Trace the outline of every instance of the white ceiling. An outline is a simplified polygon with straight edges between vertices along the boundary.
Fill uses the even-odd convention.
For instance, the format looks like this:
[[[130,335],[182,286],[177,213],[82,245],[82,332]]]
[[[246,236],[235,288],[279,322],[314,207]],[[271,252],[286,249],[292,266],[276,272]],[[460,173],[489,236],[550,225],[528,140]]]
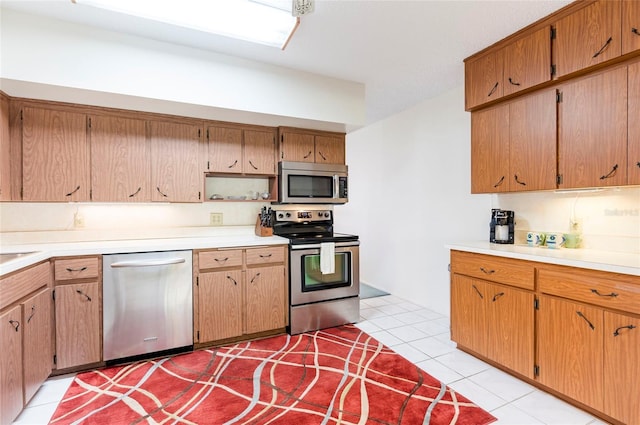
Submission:
[[[366,123],[370,124],[462,84],[464,80],[463,59],[571,2],[567,0],[444,0],[440,1],[426,0],[316,0],[314,13],[301,18],[301,23],[285,51],[267,47],[124,16],[81,5],[72,4],[70,0],[56,0],[40,1],[28,0],[12,1],[2,0],[2,7],[9,8],[155,39],[214,51],[276,65],[365,84],[366,90]]]

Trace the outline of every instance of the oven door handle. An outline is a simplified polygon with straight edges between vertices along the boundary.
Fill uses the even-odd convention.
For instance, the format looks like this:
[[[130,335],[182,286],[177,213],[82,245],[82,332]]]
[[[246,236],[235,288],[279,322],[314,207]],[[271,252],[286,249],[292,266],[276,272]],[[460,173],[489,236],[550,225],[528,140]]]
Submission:
[[[290,245],[291,250],[317,249],[320,249],[321,244],[308,244],[294,245]],[[335,245],[336,248],[355,247],[360,245],[359,241],[350,241],[348,242],[336,242]]]

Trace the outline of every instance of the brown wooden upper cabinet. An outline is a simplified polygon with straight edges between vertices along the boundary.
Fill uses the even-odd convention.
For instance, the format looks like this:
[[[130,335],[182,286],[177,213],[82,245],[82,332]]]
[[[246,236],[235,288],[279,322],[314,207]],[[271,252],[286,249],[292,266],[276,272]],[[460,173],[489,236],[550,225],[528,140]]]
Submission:
[[[622,3],[618,0],[599,0],[555,22],[556,35],[554,48],[556,75],[560,77],[609,60],[620,56],[622,52],[621,31],[621,15]]]
[[[557,172],[556,163],[557,150],[556,145],[556,93],[554,88],[524,96],[509,103],[472,113],[471,118],[471,193],[490,193],[524,191],[555,189]]]
[[[559,105],[559,158],[560,188],[573,188],[627,185],[627,66],[622,66],[611,70],[588,76],[561,86],[561,101]]]
[[[279,127],[280,149],[280,160],[285,161],[291,161],[333,164],[345,164],[345,136],[344,134]]]
[[[146,138],[146,122],[143,120],[112,116],[91,116],[89,130],[91,146],[91,176],[92,200],[102,202],[149,202],[151,198],[150,181],[149,150]]]
[[[640,62],[636,62],[628,67],[628,177],[628,184],[633,185],[640,185]]]
[[[640,2],[637,0],[623,0],[622,5],[622,54],[629,53],[640,49]]]
[[[466,110],[534,86],[551,80],[551,28],[546,26],[528,35],[511,42],[501,49],[492,51],[477,58],[470,59],[465,62],[465,100]]]
[[[11,191],[10,174],[11,164],[10,160],[11,156],[10,141],[10,122],[9,109],[10,105],[9,100],[3,93],[0,93],[0,201],[9,200],[11,199]]]
[[[90,196],[89,157],[89,148],[87,138],[87,118],[85,114],[59,110],[24,107],[22,111],[22,200],[27,201],[88,201]]]
[[[277,152],[275,141],[276,137],[275,129],[267,128],[262,129],[218,126],[209,126],[207,130],[208,146],[208,153],[207,172],[222,173],[268,175],[273,175],[277,173],[275,162]]]
[[[205,168],[204,160],[205,156],[205,148],[202,142],[202,126],[196,125],[170,122],[150,121],[151,178],[151,185],[152,201],[167,202],[201,202],[203,186],[203,177],[202,172]]]

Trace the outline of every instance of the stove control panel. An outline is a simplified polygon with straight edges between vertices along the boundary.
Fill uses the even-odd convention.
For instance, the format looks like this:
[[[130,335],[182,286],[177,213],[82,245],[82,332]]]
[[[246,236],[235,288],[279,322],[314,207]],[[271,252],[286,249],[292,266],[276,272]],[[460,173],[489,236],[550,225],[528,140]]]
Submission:
[[[279,211],[274,211],[276,221],[295,222],[324,221],[332,221],[332,210],[281,210]]]

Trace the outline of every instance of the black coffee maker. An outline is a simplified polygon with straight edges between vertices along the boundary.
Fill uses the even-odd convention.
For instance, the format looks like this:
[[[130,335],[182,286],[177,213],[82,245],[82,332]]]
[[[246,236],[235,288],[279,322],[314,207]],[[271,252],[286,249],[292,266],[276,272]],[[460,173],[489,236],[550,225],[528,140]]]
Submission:
[[[510,244],[514,244],[514,228],[515,222],[514,220],[515,216],[514,211],[496,209],[492,209],[491,213],[490,234],[490,243]]]

